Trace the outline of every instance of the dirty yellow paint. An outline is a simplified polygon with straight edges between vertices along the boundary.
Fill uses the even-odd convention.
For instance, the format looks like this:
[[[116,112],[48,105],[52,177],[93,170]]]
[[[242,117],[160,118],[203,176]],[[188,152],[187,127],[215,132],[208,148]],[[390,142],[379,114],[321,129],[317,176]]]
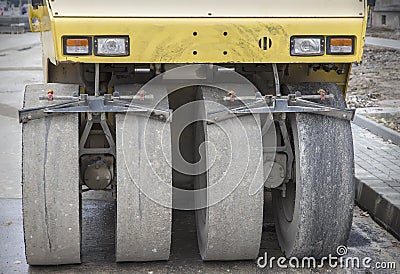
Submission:
[[[36,10],[35,8],[34,10],[32,6],[29,6],[29,18],[30,28],[32,32],[43,32],[50,31],[51,22],[50,21],[49,10],[44,6],[39,6]]]
[[[365,0],[278,0],[247,0],[244,2],[241,0],[203,0],[199,1],[177,0],[154,0],[150,1],[136,0],[113,0],[111,5],[109,0],[84,1],[80,0],[70,0],[66,1],[54,0],[47,0],[51,6],[52,14],[56,17],[116,17],[125,18],[129,17],[174,18],[186,17],[187,18],[197,18],[201,17],[206,18],[236,18],[240,17],[249,18],[302,18],[309,17],[314,18],[318,17],[320,18],[335,17],[339,18],[358,17],[363,17],[364,13]]]
[[[365,35],[364,22],[366,18],[206,18],[72,18],[54,17],[50,14],[53,32],[52,37],[53,41],[45,41],[43,43],[54,44],[54,56],[46,56],[51,60],[58,62],[113,63],[255,63],[343,63],[360,62],[362,55],[362,48]],[[128,35],[130,39],[130,56],[125,57],[69,56],[63,54],[62,36],[76,36],[117,35]],[[290,37],[297,35],[324,36],[344,35],[356,37],[355,53],[351,55],[330,55],[307,57],[290,56]],[[272,41],[271,47],[266,50],[259,47],[259,43],[265,36]]]

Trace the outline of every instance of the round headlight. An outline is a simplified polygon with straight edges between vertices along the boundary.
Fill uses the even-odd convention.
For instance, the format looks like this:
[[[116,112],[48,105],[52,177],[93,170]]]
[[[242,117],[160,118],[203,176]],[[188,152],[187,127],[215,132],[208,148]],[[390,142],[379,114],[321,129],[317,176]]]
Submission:
[[[95,53],[96,55],[107,56],[125,56],[129,55],[129,38],[127,37],[95,37]]]
[[[119,52],[120,50],[120,46],[115,39],[108,39],[107,41],[106,39],[105,48],[106,46],[106,51],[111,52]]]
[[[296,56],[310,56],[323,55],[324,53],[324,38],[322,37],[291,37],[291,55]]]
[[[303,40],[300,46],[302,51],[305,52],[318,52],[319,50],[319,45],[313,40]]]

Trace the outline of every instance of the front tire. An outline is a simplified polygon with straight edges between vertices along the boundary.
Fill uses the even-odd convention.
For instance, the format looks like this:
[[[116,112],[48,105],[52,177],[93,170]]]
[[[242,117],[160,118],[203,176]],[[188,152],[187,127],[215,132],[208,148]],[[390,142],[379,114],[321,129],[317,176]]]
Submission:
[[[293,170],[295,175],[287,184],[286,197],[283,197],[281,190],[273,190],[273,205],[276,227],[279,243],[284,254],[288,257],[294,256],[298,257],[311,256],[318,258],[336,253],[337,246],[346,245],[351,227],[353,211],[354,189],[354,160],[351,127],[349,121],[313,114],[297,113],[288,116],[287,127],[288,127],[295,159]],[[322,88],[327,92],[334,95],[333,99],[326,100],[324,104],[339,108],[345,108],[345,103],[342,92],[336,84],[302,84],[294,86],[289,86],[284,89],[284,93],[293,93],[299,90],[303,94],[314,94]]]

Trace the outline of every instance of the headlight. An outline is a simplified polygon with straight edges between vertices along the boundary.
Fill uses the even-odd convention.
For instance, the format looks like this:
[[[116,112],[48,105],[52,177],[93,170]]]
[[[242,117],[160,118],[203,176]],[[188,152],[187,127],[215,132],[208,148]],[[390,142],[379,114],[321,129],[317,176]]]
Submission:
[[[322,37],[292,37],[291,40],[291,55],[296,56],[310,56],[323,55],[324,53],[324,38]]]
[[[353,54],[354,52],[354,37],[328,37],[327,40],[327,54]]]
[[[94,47],[95,55],[104,56],[128,56],[129,54],[129,37],[125,36],[123,37],[95,37],[94,40]]]
[[[63,37],[63,41],[64,53],[66,55],[90,55],[92,52],[91,41],[93,40],[89,37]]]

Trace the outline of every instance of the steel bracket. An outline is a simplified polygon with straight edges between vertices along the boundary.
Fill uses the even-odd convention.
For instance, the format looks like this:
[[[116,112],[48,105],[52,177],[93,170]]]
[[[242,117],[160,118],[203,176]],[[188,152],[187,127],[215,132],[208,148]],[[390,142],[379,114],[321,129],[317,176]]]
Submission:
[[[79,151],[80,156],[84,155],[97,154],[110,154],[116,157],[116,145],[113,137],[109,127],[107,123],[107,118],[105,113],[98,114],[94,115],[93,113],[88,113],[87,121],[80,140]],[[100,124],[100,125],[109,145],[109,148],[86,148],[85,145],[87,141],[92,128],[95,123]]]
[[[137,115],[144,116],[168,122],[170,121],[171,114],[171,110],[167,109],[160,109],[148,107],[131,102],[134,100],[138,100],[137,96],[120,96],[116,93],[113,97],[110,93],[103,96],[90,96],[86,94],[67,96],[53,96],[51,101],[63,101],[61,102],[41,107],[24,109],[19,110],[19,117],[20,123],[25,123],[29,121],[46,117],[52,115],[59,115],[67,113],[131,113]],[[48,100],[48,96],[41,96],[38,100]],[[145,100],[141,96],[139,100]]]
[[[309,101],[310,100],[321,98],[321,95],[306,95],[302,96],[298,91],[298,93],[285,96],[267,96],[261,97],[257,95],[250,100],[250,98],[236,98],[236,100],[241,100],[246,103],[242,106],[238,107],[210,113],[207,114],[207,123],[216,123],[216,122],[232,118],[236,116],[252,114],[265,114],[272,113],[270,114],[287,113],[309,113],[327,116],[350,121],[354,119],[355,109],[341,109],[327,106],[322,104]],[[329,100],[333,95],[325,95],[324,99]]]

